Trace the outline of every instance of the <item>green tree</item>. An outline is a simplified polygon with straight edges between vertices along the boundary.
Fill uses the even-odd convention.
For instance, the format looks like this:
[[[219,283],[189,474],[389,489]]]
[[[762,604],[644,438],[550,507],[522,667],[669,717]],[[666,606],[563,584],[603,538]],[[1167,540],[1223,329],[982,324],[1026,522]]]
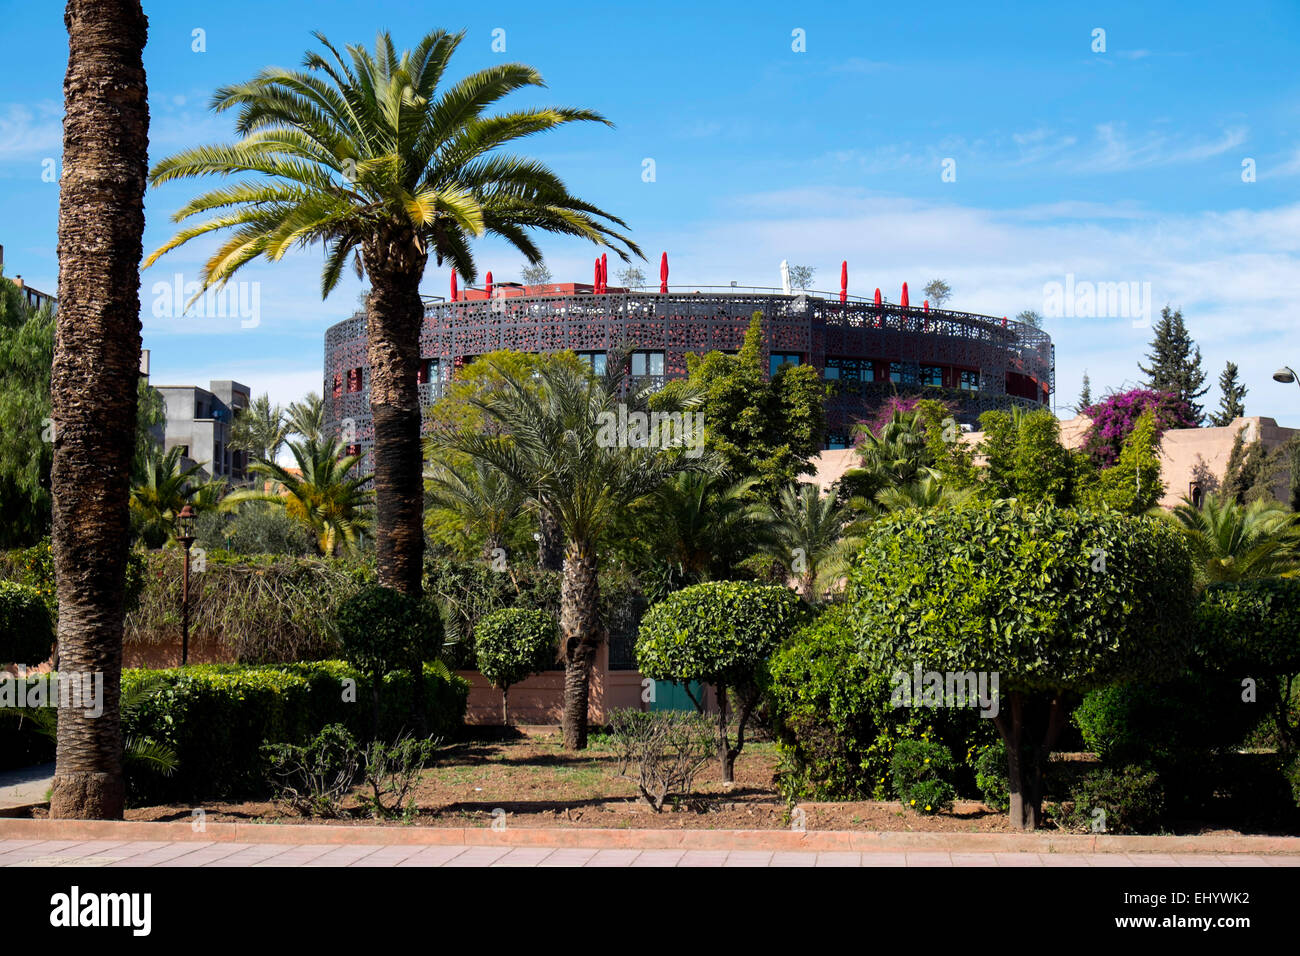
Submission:
[[[478,670],[492,685],[502,690],[502,716],[504,725],[509,725],[508,694],[511,686],[546,669],[557,658],[558,630],[554,617],[549,612],[516,608],[507,608],[492,612],[480,620],[474,631]]]
[[[1204,420],[1204,408],[1195,401],[1208,391],[1209,386],[1205,384],[1206,375],[1201,366],[1202,358],[1199,346],[1195,345],[1186,327],[1180,310],[1172,310],[1165,305],[1156,324],[1150,352],[1147,356],[1148,365],[1139,364],[1139,369],[1147,376],[1146,387],[1159,392],[1172,393],[1185,402],[1191,411],[1194,422],[1199,426]]]
[[[234,419],[228,444],[231,448],[244,451],[254,458],[275,460],[289,432],[283,407],[278,404],[272,405],[268,395],[264,393],[238,412]]]
[[[320,289],[327,296],[350,260],[370,278],[366,317],[371,376],[370,400],[375,429],[376,541],[378,581],[417,598],[420,594],[423,556],[421,419],[417,378],[424,313],[419,287],[429,257],[449,264],[469,282],[478,276],[470,239],[494,234],[522,253],[530,264],[543,259],[530,234],[534,230],[579,237],[610,248],[625,259],[640,249],[610,226],[624,223],[573,195],[545,164],[499,150],[515,140],[574,122],[606,122],[594,111],[559,107],[528,108],[489,116],[487,111],[513,91],[544,85],[538,72],[517,62],[492,66],[451,85],[442,81],[464,34],[429,32],[412,51],[397,53],[387,32],[378,34],[373,52],[354,44],[343,56],[323,35],[315,34],[329,55],[309,52],[302,72],[269,67],[252,80],[217,90],[212,101],[215,112],[237,109],[240,140],[232,145],[199,146],[160,161],[150,173],[154,186],[182,178],[250,176],[197,197],[175,213],[176,222],[217,211],[216,217],[182,230],[148,258],[147,266],[167,251],[209,233],[234,230],[203,267],[202,287],[227,283],[241,267],[261,256],[276,262],[292,247],[322,243],[327,251]]]
[[[925,298],[931,302],[935,308],[941,309],[946,301],[952,296],[952,290],[949,284],[943,279],[937,278],[930,281],[923,290]]]
[[[849,575],[848,604],[861,647],[877,667],[893,669],[898,681],[915,673],[964,674],[997,674],[1000,701],[994,722],[1006,745],[1013,826],[1035,828],[1041,819],[1042,771],[1064,726],[1072,696],[1122,679],[1152,676],[1179,665],[1189,650],[1193,591],[1191,561],[1181,534],[1164,521],[1109,512],[1083,512],[1043,505],[1031,509],[1005,499],[952,510],[902,512],[874,523]]]
[[[490,564],[506,552],[507,538],[512,526],[522,513],[526,499],[520,488],[498,469],[487,463],[476,459],[456,468],[434,460],[426,471],[426,525],[432,533],[442,536],[449,531],[466,541],[478,543],[478,556]]]
[[[857,449],[861,465],[845,473],[841,483],[841,496],[872,501],[883,489],[908,485],[928,475],[938,475],[934,467],[934,438],[942,442],[942,425],[937,436],[927,430],[926,421],[918,410],[905,411],[896,408],[886,423],[876,433],[865,426],[859,426],[862,439]]]
[[[743,748],[746,722],[759,702],[768,658],[805,619],[806,607],[793,592],[783,586],[729,581],[703,583],[678,591],[651,607],[643,617],[636,645],[637,668],[650,679],[685,683],[700,682],[712,685],[717,701],[717,742],[723,782],[734,780],[734,763]],[[732,744],[729,732],[732,705],[737,709],[735,740]],[[701,712],[705,701],[692,696]]]
[[[260,501],[285,510],[288,515],[313,534],[322,555],[330,556],[340,551],[355,552],[359,545],[360,535],[370,528],[369,504],[373,493],[362,488],[373,476],[354,473],[361,455],[343,455],[341,445],[335,439],[320,443],[309,440],[287,442],[299,472],[293,472],[273,461],[261,460],[254,462],[249,469],[251,473],[273,483],[269,490],[257,488],[238,489],[225,496],[221,506],[226,510],[234,510],[244,502]]]
[[[535,264],[525,264],[521,270],[521,276],[524,284],[529,286],[544,285],[550,284],[553,280],[552,273],[543,261]]]
[[[1230,425],[1235,419],[1245,416],[1244,398],[1248,392],[1248,388],[1238,380],[1238,366],[1229,360],[1219,378],[1219,387],[1221,394],[1219,410],[1210,416],[1211,423],[1218,428]]]
[[[1017,411],[1011,412],[996,410],[981,414],[980,425],[984,435],[978,450],[986,461],[982,489],[985,496],[992,498],[1016,498],[1030,504],[1046,503],[1062,506],[1072,503],[1074,493],[1071,455],[1060,444],[1059,422],[1049,410]]]
[[[1077,496],[1080,502],[1091,508],[1106,508],[1132,515],[1142,514],[1157,504],[1164,492],[1158,453],[1159,447],[1154,410],[1148,409],[1139,416],[1131,433],[1124,440],[1118,462],[1110,468],[1101,469]],[[1072,459],[1081,467],[1088,462],[1083,455]]]
[[[484,413],[495,428],[448,428],[435,433],[435,444],[479,460],[498,469],[554,519],[566,542],[561,589],[561,647],[566,670],[563,712],[564,747],[569,750],[585,749],[587,738],[590,670],[604,634],[599,612],[599,542],[621,514],[677,473],[702,467],[701,460],[688,457],[686,448],[637,446],[609,434],[618,417],[618,392],[580,368],[559,361],[540,364],[536,386],[500,367],[494,369],[502,384],[469,402]]]
[[[286,411],[286,426],[288,435],[296,435],[307,441],[323,442],[325,425],[324,406],[321,396],[314,392],[309,392],[300,402],[291,402]]]
[[[763,548],[798,579],[800,593],[806,601],[813,602],[845,571],[847,557],[859,541],[847,532],[854,514],[832,494],[822,494],[817,484],[799,483],[782,489],[775,503],[755,505],[755,510],[762,514],[764,524],[760,539]]]
[[[158,548],[175,538],[177,516],[185,504],[189,503],[201,469],[199,464],[182,467],[182,446],[175,446],[164,453],[156,453],[151,460],[143,481],[132,488],[130,499],[131,523],[136,535],[147,547]]]
[[[1244,425],[1235,433],[1220,492],[1241,504],[1261,499],[1272,499],[1279,470],[1285,465],[1286,445],[1270,453],[1259,436],[1247,444],[1245,437],[1248,427]]]
[[[738,356],[713,351],[702,358],[688,355],[688,380],[668,383],[654,400],[655,408],[669,407],[690,392],[703,395],[699,410],[704,416],[707,448],[720,457],[727,473],[738,479],[757,478],[756,493],[769,498],[800,475],[811,471],[810,458],[820,451],[824,416],[825,387],[812,365],[784,366],[770,379],[762,365],[762,316],[755,312]]]
[[[16,285],[0,275],[0,396],[0,508],[0,548],[31,545],[49,533],[51,512],[50,477],[54,445],[51,425],[50,372],[54,348],[54,314],[48,309],[30,309]]]
[[[1037,311],[1026,309],[1017,314],[1016,319],[1019,322],[1037,329],[1042,329],[1042,317]]]
[[[1084,410],[1092,405],[1092,399],[1090,378],[1085,368],[1083,375],[1080,394],[1076,404],[1075,410],[1077,414],[1082,414]]]
[[[1240,504],[1227,494],[1208,494],[1197,508],[1187,497],[1168,515],[1185,533],[1197,569],[1198,583],[1202,584],[1256,579],[1294,572],[1300,568],[1300,515],[1287,511],[1275,502],[1257,499],[1247,504]]]

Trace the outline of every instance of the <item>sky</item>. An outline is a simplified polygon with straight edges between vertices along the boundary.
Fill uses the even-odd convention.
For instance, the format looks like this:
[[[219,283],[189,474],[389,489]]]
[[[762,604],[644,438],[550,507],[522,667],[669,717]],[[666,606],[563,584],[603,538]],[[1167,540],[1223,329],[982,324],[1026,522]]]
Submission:
[[[212,91],[271,66],[298,67],[319,30],[335,43],[371,43],[382,28],[406,49],[432,28],[466,32],[449,72],[453,78],[506,60],[539,69],[548,89],[514,94],[504,106],[571,105],[600,110],[615,126],[574,125],[524,141],[519,151],[550,163],[575,193],[625,219],[654,279],[661,250],[669,252],[673,284],[779,286],[781,260],[815,268],[814,288],[837,290],[840,261],[848,261],[850,293],[897,298],[905,280],[915,302],[927,281],[942,277],[954,290],[947,307],[999,316],[1038,310],[1057,347],[1057,413],[1070,417],[1086,369],[1094,396],[1136,385],[1161,306],[1181,309],[1208,375],[1207,411],[1218,405],[1217,376],[1228,360],[1240,365],[1247,411],[1300,427],[1300,388],[1270,379],[1279,365],[1300,366],[1295,297],[1300,285],[1300,2],[1265,0],[1240,8],[1211,3],[881,4],[676,3],[613,5],[500,2],[457,6],[390,0],[226,0],[222,4],[146,0],[151,163],[190,145],[233,141],[232,118],[207,110]],[[319,248],[244,269],[243,307],[226,315],[176,314],[176,288],[195,281],[213,242],[170,252],[142,275],[142,317],[154,384],[200,384],[231,377],[284,404],[322,386],[323,330],[354,312],[363,284],[351,275],[322,302]],[[57,286],[58,169],[66,38],[60,2],[0,0],[0,19],[10,40],[0,64],[0,235],[6,273],[52,294]],[[206,185],[192,180],[148,190],[145,251],[155,250],[176,231],[170,215]],[[556,281],[590,281],[593,246],[543,236],[540,243]],[[479,265],[497,280],[518,280],[524,259],[502,243],[485,238],[474,246]],[[422,291],[445,296],[449,273],[430,264]]]

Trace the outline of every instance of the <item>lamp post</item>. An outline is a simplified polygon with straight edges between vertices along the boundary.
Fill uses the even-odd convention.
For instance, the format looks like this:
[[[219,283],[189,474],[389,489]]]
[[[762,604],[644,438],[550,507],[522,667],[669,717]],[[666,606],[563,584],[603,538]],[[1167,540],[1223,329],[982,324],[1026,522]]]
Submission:
[[[1273,379],[1279,383],[1288,384],[1295,382],[1300,383],[1297,373],[1289,367],[1284,367],[1273,373]]]
[[[194,534],[195,513],[189,504],[185,504],[177,517],[178,531],[177,539],[184,549],[182,608],[182,666],[186,666],[188,657],[189,613],[188,605],[190,566],[190,549],[195,539]]]

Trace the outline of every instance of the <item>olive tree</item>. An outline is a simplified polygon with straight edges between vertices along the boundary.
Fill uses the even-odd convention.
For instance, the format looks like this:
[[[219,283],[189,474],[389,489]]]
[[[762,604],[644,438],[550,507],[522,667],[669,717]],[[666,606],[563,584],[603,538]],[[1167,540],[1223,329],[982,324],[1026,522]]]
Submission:
[[[875,522],[849,572],[848,596],[860,646],[876,666],[941,677],[947,687],[952,675],[985,675],[989,688],[997,677],[997,706],[987,708],[1006,746],[1012,823],[1021,828],[1036,829],[1041,817],[1043,769],[1064,725],[1072,696],[1124,679],[1157,677],[1180,664],[1190,650],[1193,591],[1191,560],[1182,538],[1167,522],[1112,512],[1082,512],[1045,505],[1031,509],[1010,501],[995,501],[952,510],[901,513]]]
[[[503,724],[509,725],[508,693],[511,686],[543,670],[558,659],[559,634],[556,619],[546,611],[517,608],[503,608],[486,615],[474,629],[478,670],[495,687],[500,687],[503,695],[502,710]]]
[[[745,725],[761,697],[770,655],[804,619],[807,605],[785,586],[720,580],[678,590],[650,608],[642,619],[636,650],[639,671],[651,679],[683,682],[699,710],[704,711],[704,697],[696,698],[688,686],[691,681],[713,686],[717,702],[717,744],[723,782],[733,781],[735,760],[743,748]],[[736,725],[734,745],[729,734],[731,694],[735,697]]]

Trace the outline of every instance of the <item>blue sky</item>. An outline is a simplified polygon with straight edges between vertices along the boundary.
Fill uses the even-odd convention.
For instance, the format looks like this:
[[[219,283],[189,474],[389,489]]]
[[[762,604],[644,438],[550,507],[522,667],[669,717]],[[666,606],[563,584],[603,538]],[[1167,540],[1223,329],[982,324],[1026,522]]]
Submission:
[[[509,58],[539,68],[550,89],[517,96],[514,102],[582,105],[603,111],[617,126],[562,129],[527,142],[523,150],[551,163],[577,193],[627,219],[655,274],[660,250],[669,251],[673,283],[778,285],[781,259],[817,268],[817,288],[836,288],[840,260],[849,260],[851,293],[896,296],[904,280],[916,294],[929,278],[944,277],[955,289],[950,307],[1003,316],[1046,307],[1048,283],[1131,283],[1150,292],[1153,319],[1165,302],[1181,308],[1213,381],[1227,359],[1238,363],[1248,387],[1247,411],[1300,427],[1300,389],[1270,381],[1278,364],[1300,365],[1295,298],[1300,281],[1300,77],[1294,67],[1300,28],[1300,3],[1260,2],[1241,9],[1206,3],[858,5],[657,2],[630,7],[502,2],[460,7],[409,2],[144,2],[151,24],[146,58],[152,114],[151,161],[190,144],[230,140],[231,122],[206,110],[212,89],[272,65],[297,67],[317,28],[337,43],[370,42],[381,27],[405,48],[434,26],[468,32],[452,70],[454,76]],[[232,377],[285,403],[320,385],[324,327],[352,312],[362,284],[351,278],[323,303],[317,290],[321,254],[314,249],[245,271],[260,293],[260,323],[246,329],[238,318],[153,316],[154,284],[193,280],[207,246],[172,253],[143,275],[144,336],[156,384],[197,383]],[[0,62],[0,236],[7,272],[51,293],[56,287],[57,184],[41,176],[59,157],[62,80],[67,48],[59,2],[5,3],[0,6],[10,41]],[[1136,383],[1151,331],[1125,314],[1048,317],[1057,352],[1058,404],[1073,405],[1086,367],[1095,393]],[[186,182],[148,193],[145,245],[151,251],[171,235],[170,213],[197,190]],[[556,279],[587,280],[594,251],[581,243],[548,239],[541,243]],[[481,267],[500,279],[517,279],[522,257],[490,240],[476,246]],[[447,271],[429,268],[424,291],[445,295]],[[205,53],[192,50],[195,29],[204,30]],[[491,49],[497,29],[504,30],[505,53]],[[646,159],[654,160],[654,181],[643,180]]]

